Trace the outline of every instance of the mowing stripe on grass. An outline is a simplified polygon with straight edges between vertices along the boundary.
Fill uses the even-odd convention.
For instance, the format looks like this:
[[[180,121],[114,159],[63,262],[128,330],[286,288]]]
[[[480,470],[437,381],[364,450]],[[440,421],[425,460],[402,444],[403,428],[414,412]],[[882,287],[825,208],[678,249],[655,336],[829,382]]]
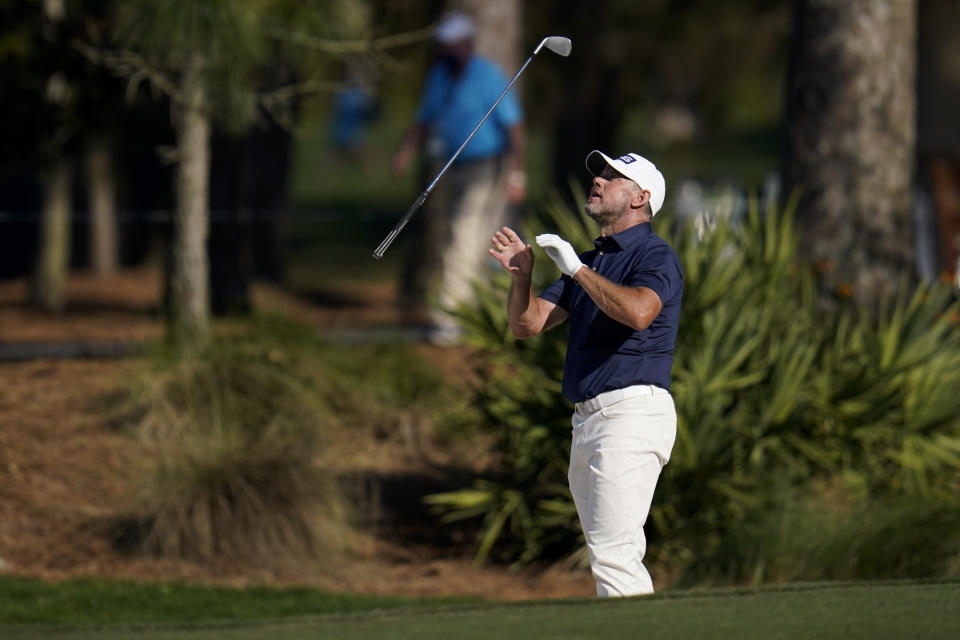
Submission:
[[[44,638],[124,640],[128,639],[255,640],[334,638],[346,640],[376,638],[404,640],[520,638],[524,640],[602,637],[648,637],[663,640],[696,638],[731,639],[757,638],[786,640],[816,638],[853,640],[883,638],[960,638],[960,582],[931,582],[827,584],[751,589],[672,593],[646,598],[601,601],[583,600],[447,606],[297,618],[269,621],[161,626],[75,628],[25,627],[0,627],[0,637],[11,640]]]

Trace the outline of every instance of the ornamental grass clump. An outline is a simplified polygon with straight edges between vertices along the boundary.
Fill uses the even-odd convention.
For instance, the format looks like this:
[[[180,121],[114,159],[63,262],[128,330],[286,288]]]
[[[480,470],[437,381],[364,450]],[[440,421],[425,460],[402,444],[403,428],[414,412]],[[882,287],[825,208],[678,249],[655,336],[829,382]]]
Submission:
[[[144,551],[161,556],[206,561],[221,559],[241,560],[271,567],[336,556],[345,547],[347,512],[334,476],[323,468],[324,434],[332,426],[319,342],[308,331],[279,320],[257,320],[226,336],[218,337],[199,352],[160,347],[134,379],[121,410],[127,429],[145,447],[144,469],[131,516],[135,539]]]

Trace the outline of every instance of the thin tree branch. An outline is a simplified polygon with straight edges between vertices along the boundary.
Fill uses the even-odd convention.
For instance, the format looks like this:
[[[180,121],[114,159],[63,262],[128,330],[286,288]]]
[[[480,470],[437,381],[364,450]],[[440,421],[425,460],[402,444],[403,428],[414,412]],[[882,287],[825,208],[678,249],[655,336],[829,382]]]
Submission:
[[[334,91],[347,85],[343,82],[329,81],[314,79],[309,79],[304,81],[283,86],[277,89],[258,94],[257,99],[259,104],[273,119],[282,128],[293,135],[297,135],[298,131],[290,110],[291,106],[296,98]]]
[[[433,32],[433,26],[413,31],[374,38],[349,40],[340,40],[321,38],[297,31],[292,31],[279,27],[265,27],[265,33],[271,37],[286,42],[294,43],[312,49],[335,55],[340,55],[354,53],[365,53],[403,46],[427,40]]]
[[[288,30],[277,26],[267,26],[264,31],[270,37],[334,55],[367,54],[381,66],[388,69],[395,69],[404,66],[387,50],[427,40],[432,33],[433,27],[375,38],[347,40],[322,39],[302,32]],[[183,97],[175,77],[162,69],[162,65],[130,50],[113,51],[94,46],[82,40],[75,39],[71,44],[92,63],[108,69],[119,76],[127,79],[127,100],[132,101],[140,85],[145,82],[168,96],[176,103],[182,103]],[[266,112],[285,129],[292,130],[295,126],[287,108],[296,98],[333,91],[344,86],[342,82],[309,79],[257,95],[257,101]]]
[[[310,79],[302,82],[286,85],[277,89],[259,94],[259,99],[264,105],[268,104],[277,104],[289,101],[295,98],[304,96],[313,95],[324,92],[331,92],[343,87],[346,84],[339,82]]]
[[[174,79],[160,68],[160,64],[154,64],[146,58],[129,50],[112,51],[92,46],[81,40],[73,40],[72,45],[92,63],[103,67],[128,80],[127,93],[127,100],[131,100],[140,84],[146,81],[176,102],[182,101],[182,95]]]

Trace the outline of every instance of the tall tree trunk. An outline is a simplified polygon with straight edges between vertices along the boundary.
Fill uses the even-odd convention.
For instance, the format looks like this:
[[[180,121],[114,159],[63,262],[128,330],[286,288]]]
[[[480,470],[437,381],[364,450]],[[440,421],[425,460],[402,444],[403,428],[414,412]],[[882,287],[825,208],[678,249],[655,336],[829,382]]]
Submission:
[[[178,163],[176,171],[174,224],[168,290],[168,337],[178,342],[193,344],[205,341],[209,335],[210,310],[209,295],[209,270],[207,252],[207,242],[209,230],[209,174],[210,128],[205,80],[203,76],[204,58],[195,52],[188,60],[181,79],[182,102],[175,107],[174,123],[178,147]]]
[[[69,93],[67,78],[56,62],[47,79],[45,99],[52,106],[56,115],[44,143],[53,159],[44,173],[42,181],[43,199],[41,217],[38,257],[31,285],[31,297],[34,304],[47,310],[58,311],[63,308],[65,283],[69,267],[70,253],[70,235],[72,165],[63,142],[68,138],[62,119],[68,107]],[[64,0],[43,0],[43,33],[44,45],[55,51],[64,42],[61,25],[65,18],[66,8]]]
[[[475,46],[478,53],[495,62],[508,77],[512,77],[519,68],[522,18],[522,0],[459,0],[458,5],[476,18],[476,29]]]
[[[71,161],[65,157],[57,160],[48,171],[43,180],[43,201],[39,258],[33,279],[32,298],[34,303],[44,309],[52,311],[62,310],[64,303],[64,291],[69,266],[71,234],[71,192],[72,170]]]
[[[960,41],[955,35],[956,27],[960,22],[960,4],[954,0],[925,0],[919,7],[918,44],[918,139],[919,173],[922,185],[930,192],[936,220],[934,224],[935,237],[939,236],[939,247],[932,241],[927,249],[938,254],[937,266],[946,278],[952,274],[956,286],[960,289],[960,126],[957,115],[960,104]]]
[[[797,214],[806,255],[821,267],[825,292],[847,296],[871,305],[895,291],[902,278],[914,275],[912,206],[915,142],[916,0],[795,0],[795,21],[787,100],[788,131],[783,169],[788,190],[800,188],[801,198]]]
[[[91,265],[95,274],[99,276],[107,276],[115,273],[118,265],[117,219],[114,170],[109,139],[105,136],[98,136],[91,140],[86,150],[86,161],[89,225],[89,253]]]

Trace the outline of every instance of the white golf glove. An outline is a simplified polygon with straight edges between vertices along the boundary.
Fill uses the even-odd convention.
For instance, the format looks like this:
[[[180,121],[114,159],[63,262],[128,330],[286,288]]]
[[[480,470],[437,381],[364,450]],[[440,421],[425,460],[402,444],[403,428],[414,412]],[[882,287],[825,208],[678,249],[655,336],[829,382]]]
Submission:
[[[542,234],[535,237],[536,242],[556,264],[563,273],[571,277],[582,267],[584,266],[571,244],[554,234]]]

